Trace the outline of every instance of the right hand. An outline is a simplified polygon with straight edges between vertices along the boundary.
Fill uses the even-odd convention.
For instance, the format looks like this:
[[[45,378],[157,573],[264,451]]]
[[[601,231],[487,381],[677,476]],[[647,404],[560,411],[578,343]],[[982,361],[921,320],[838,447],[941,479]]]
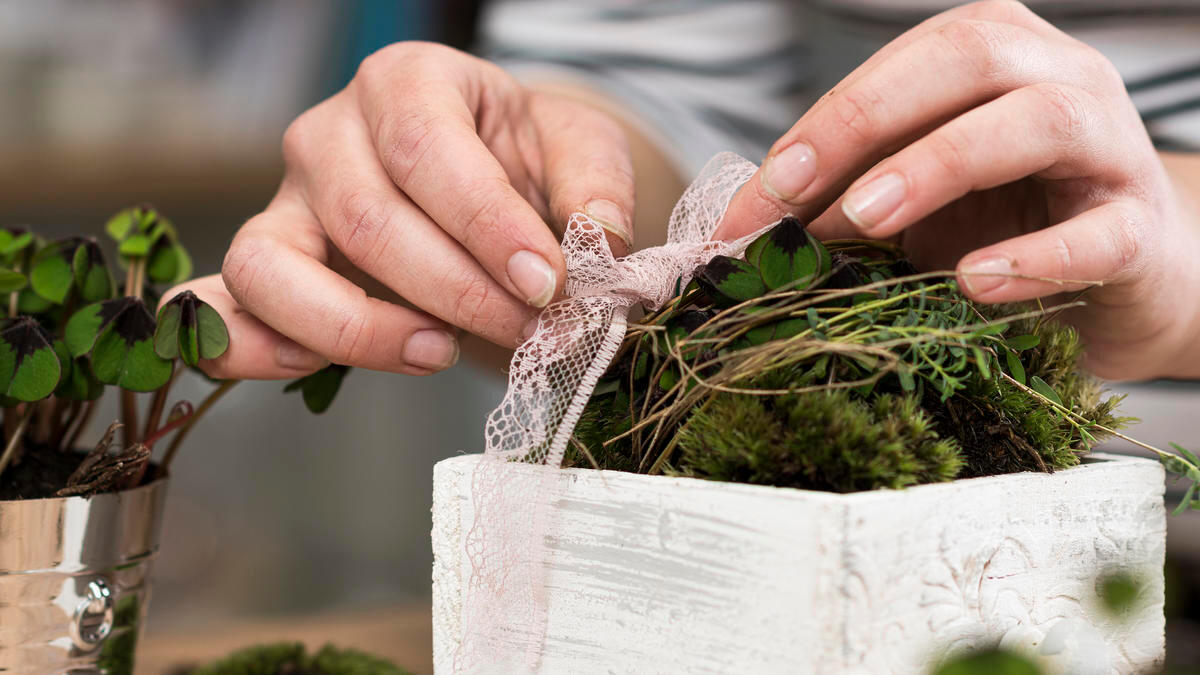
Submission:
[[[624,253],[632,239],[633,171],[625,135],[614,120],[587,106],[561,96],[531,91],[493,64],[440,45],[414,42],[394,44],[367,58],[344,90],[301,115],[284,134],[285,178],[270,205],[240,228],[225,259],[222,280],[210,276],[185,285],[220,310],[230,326],[231,346],[225,356],[204,365],[210,375],[223,378],[287,379],[318,369],[328,362],[415,375],[432,373],[454,364],[458,354],[456,327],[510,348],[516,346],[536,312],[562,292],[566,269],[556,236],[574,211],[585,211],[606,225],[616,254]]]

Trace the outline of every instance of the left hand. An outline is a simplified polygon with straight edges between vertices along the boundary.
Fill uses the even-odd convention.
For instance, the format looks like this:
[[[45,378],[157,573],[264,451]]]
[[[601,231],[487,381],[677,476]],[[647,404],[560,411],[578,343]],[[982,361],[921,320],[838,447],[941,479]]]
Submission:
[[[1180,358],[1195,343],[1200,315],[1200,276],[1194,261],[1200,249],[1195,219],[1182,205],[1114,66],[1095,50],[1056,29],[1019,3],[990,1],[958,7],[923,22],[882,49],[823,97],[775,144],[757,175],[736,195],[717,234],[726,239],[749,233],[789,213],[812,220],[813,233],[825,237],[897,238],[919,267],[942,270],[956,264],[960,284],[972,299],[990,303],[1020,301],[1077,290],[1102,281],[1084,296],[1087,306],[1066,313],[1087,345],[1087,365],[1098,375],[1115,379],[1199,375],[1180,371]]]

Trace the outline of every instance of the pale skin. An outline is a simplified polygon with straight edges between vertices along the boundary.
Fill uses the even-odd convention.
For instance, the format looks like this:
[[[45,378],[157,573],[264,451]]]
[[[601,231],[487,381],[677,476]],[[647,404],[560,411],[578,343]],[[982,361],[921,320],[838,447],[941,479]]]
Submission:
[[[292,378],[332,362],[417,376],[454,365],[462,335],[474,335],[511,350],[541,307],[562,293],[565,266],[555,240],[570,213],[583,210],[605,223],[614,250],[628,251],[636,221],[641,245],[660,242],[666,210],[683,186],[663,157],[616,105],[578,86],[524,86],[490,63],[438,45],[401,42],[368,58],[348,88],[299,117],[284,138],[287,172],[278,193],[264,212],[247,222],[232,243],[221,274],[186,284],[225,315],[231,334],[231,350],[203,367],[216,378]],[[989,1],[951,9],[918,25],[880,50],[813,106],[772,148],[760,171],[737,194],[717,235],[730,238],[756,230],[790,213],[810,220],[817,235],[896,238],[925,269],[955,269],[967,295],[986,303],[1049,298],[1101,281],[1066,318],[1082,331],[1090,369],[1109,379],[1200,376],[1200,174],[1200,156],[1156,154],[1114,67],[1097,52],[1057,30],[1018,3]]]

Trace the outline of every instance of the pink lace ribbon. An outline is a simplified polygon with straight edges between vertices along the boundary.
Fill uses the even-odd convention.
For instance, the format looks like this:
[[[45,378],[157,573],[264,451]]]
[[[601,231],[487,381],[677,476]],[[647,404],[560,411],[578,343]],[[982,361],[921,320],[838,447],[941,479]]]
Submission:
[[[472,477],[473,523],[465,539],[471,572],[462,597],[462,639],[455,660],[456,673],[536,672],[546,634],[545,573],[545,536],[552,531],[555,472],[560,468],[569,438],[596,384],[612,360],[625,334],[628,311],[637,303],[654,310],[672,298],[697,266],[717,255],[740,255],[758,232],[731,242],[709,241],[735,192],[758,168],[752,163],[730,152],[714,156],[677,203],[670,220],[667,244],[615,259],[599,224],[579,212],[571,217],[562,244],[568,272],[565,299],[543,310],[535,333],[512,356],[507,394],[487,420],[485,456]],[[512,471],[514,461],[546,466],[544,471]]]

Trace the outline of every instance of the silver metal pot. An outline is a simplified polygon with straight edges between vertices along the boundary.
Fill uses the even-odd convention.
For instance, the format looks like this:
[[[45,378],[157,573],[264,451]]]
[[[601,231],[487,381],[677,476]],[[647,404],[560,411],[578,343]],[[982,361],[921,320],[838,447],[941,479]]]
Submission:
[[[151,564],[157,555],[167,480],[163,478],[135,489],[88,498],[76,497],[0,502],[0,672],[6,675],[87,674],[125,675],[132,672],[133,656],[149,595]]]

